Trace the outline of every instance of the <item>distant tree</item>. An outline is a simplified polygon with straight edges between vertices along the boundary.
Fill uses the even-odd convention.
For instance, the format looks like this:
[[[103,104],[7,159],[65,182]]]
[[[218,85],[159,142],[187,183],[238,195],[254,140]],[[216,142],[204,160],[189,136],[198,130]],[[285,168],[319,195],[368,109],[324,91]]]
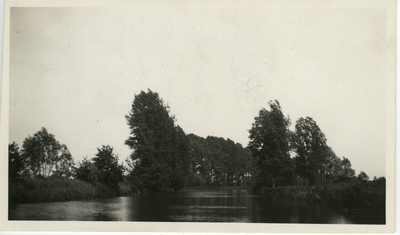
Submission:
[[[381,177],[374,179],[374,182],[380,184],[385,185],[386,184],[386,180],[385,177]]]
[[[211,164],[211,174],[212,180],[214,185],[224,185],[225,183],[225,173],[227,170],[227,163],[229,160],[229,153],[227,153],[226,149],[224,146],[224,139],[218,137],[208,136],[206,139],[207,144],[209,149],[209,161]]]
[[[320,161],[319,164],[319,168],[317,171],[317,176],[316,176],[321,184],[326,184],[330,183],[337,178],[337,171],[338,171],[340,167],[341,166],[336,164],[340,164],[340,160],[336,155],[332,149],[332,148],[326,145],[319,151],[319,157]]]
[[[336,156],[336,155],[330,147],[328,147],[328,163],[326,167],[326,179],[327,183],[331,183],[337,180],[343,173],[342,167],[342,163],[339,157]]]
[[[229,139],[225,139],[220,137],[209,136],[205,138],[200,137],[190,133],[187,137],[189,144],[189,156],[191,164],[191,173],[201,178],[200,181],[208,185],[236,185],[249,184],[253,174],[255,173],[255,163],[252,158],[251,151],[246,148],[243,148],[241,144],[235,142]]]
[[[71,155],[67,149],[68,148],[64,145],[61,145],[61,151],[64,155],[60,157],[60,159],[55,165],[55,169],[53,173],[53,176],[60,177],[69,178],[73,177],[74,174],[73,169],[74,171],[74,166],[75,164]],[[69,154],[64,154],[67,153]]]
[[[179,190],[184,186],[185,180],[188,176],[190,172],[189,144],[184,131],[180,126],[175,126],[175,130],[172,137],[172,145],[173,153],[172,153],[168,163],[170,171],[171,179],[171,183],[170,187],[175,190]]]
[[[231,144],[232,153],[232,157],[231,160],[233,163],[233,167],[230,167],[229,170],[228,174],[229,178],[229,184],[233,185],[235,184],[239,186],[249,184],[251,180],[251,176],[254,170],[254,168],[255,164],[254,164],[252,156],[251,151],[246,148],[242,148],[244,147],[239,143],[235,143],[233,147]]]
[[[269,101],[270,110],[262,109],[259,111],[259,115],[256,117],[251,129],[249,130],[250,136],[249,135],[250,141],[248,147],[252,152],[253,156],[258,159],[259,173],[258,178],[259,184],[265,184],[271,180],[272,182],[272,186],[275,187],[275,183],[277,179],[283,179],[289,181],[293,171],[293,164],[290,155],[290,146],[289,142],[290,138],[290,130],[289,132],[290,119],[284,116],[279,101]]]
[[[362,170],[358,176],[357,175],[358,180],[363,181],[368,181],[369,180],[369,176],[364,172]]]
[[[93,164],[93,162],[86,157],[85,156],[81,162],[78,162],[78,166],[76,167],[75,168],[75,177],[78,179],[89,182],[93,182],[98,180],[98,171],[97,167]]]
[[[191,163],[191,170],[192,174],[195,174],[200,176],[205,184],[210,185],[212,182],[212,168],[210,156],[210,149],[208,146],[206,139],[193,134],[188,134],[187,138],[189,145],[189,156]]]
[[[9,144],[8,148],[9,152],[8,153],[9,175],[9,179],[14,179],[20,177],[25,168],[24,162],[21,156],[18,145],[18,144],[14,142],[11,144]]]
[[[186,138],[187,138],[189,149],[189,153],[191,164],[191,171],[196,174],[200,173],[201,165],[202,162],[205,157],[205,152],[204,154],[205,148],[205,139],[193,134],[188,134]]]
[[[341,174],[342,172],[341,176],[345,178],[350,178],[355,176],[355,170],[351,168],[351,164],[350,160],[344,157],[343,158],[341,161],[341,165],[342,169]]]
[[[175,118],[169,113],[169,108],[159,96],[158,94],[148,89],[148,93],[143,91],[139,94],[135,96],[129,115],[126,115],[127,122],[132,134],[125,142],[133,151],[131,156],[134,166],[133,173],[141,184],[140,187],[149,189],[151,191],[158,191],[170,188],[179,189],[183,184],[183,175],[189,171],[190,164],[187,158],[187,143],[183,137],[183,130],[175,124]]]
[[[54,135],[50,134],[45,128],[43,128],[32,136],[28,136],[23,143],[23,147],[21,155],[27,166],[29,174],[35,177],[42,177],[46,178],[55,173],[56,172],[60,175],[68,175],[70,170],[72,166],[72,160],[71,155],[66,146],[61,144],[55,139]],[[59,172],[62,170],[64,172]]]
[[[123,166],[118,164],[118,156],[113,153],[113,148],[108,145],[106,146],[103,145],[102,147],[97,149],[99,151],[93,159],[92,158],[93,164],[97,170],[97,180],[108,185],[113,187],[117,187],[118,183],[123,180]]]

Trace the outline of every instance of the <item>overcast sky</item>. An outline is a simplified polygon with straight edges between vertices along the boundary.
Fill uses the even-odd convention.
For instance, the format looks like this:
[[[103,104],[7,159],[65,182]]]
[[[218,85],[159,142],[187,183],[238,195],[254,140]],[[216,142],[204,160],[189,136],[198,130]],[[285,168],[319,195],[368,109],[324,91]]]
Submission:
[[[370,176],[385,176],[387,62],[386,19],[385,10],[362,8],[307,8],[260,8],[256,6],[199,8],[160,4],[159,9],[147,3],[133,8],[15,8],[11,9],[10,80],[10,143],[14,141],[21,146],[24,139],[45,127],[61,143],[66,144],[75,160],[81,160],[83,156],[93,157],[101,145],[111,145],[122,160],[128,157],[131,151],[123,142],[129,137],[129,129],[124,116],[129,113],[135,94],[148,89],[159,93],[185,132],[205,137],[209,135],[229,138],[247,147],[250,126],[262,107],[268,108],[268,101],[277,99],[281,104],[284,114],[290,117],[293,129],[296,120],[301,117],[312,117],[326,135],[328,143],[339,157],[348,157],[357,174],[362,170]]]

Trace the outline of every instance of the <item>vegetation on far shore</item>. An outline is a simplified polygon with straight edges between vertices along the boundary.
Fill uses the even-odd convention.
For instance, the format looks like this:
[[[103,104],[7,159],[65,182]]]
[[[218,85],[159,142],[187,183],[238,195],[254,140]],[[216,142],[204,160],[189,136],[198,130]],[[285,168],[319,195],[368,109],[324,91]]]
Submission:
[[[11,203],[61,201],[129,195],[141,193],[179,190],[185,187],[250,187],[256,191],[317,201],[323,201],[337,208],[348,211],[374,211],[378,214],[385,214],[385,191],[386,185],[384,177],[371,180],[363,171],[357,177],[349,159],[345,157],[338,157],[328,144],[327,139],[315,120],[310,117],[300,118],[295,123],[294,130],[290,130],[291,122],[289,116],[285,116],[278,101],[269,102],[269,109],[262,108],[249,128],[249,143],[247,147],[228,139],[213,136],[201,137],[194,134],[187,134],[176,122],[168,107],[156,92],[149,90],[135,95],[129,114],[125,117],[131,133],[125,143],[133,152],[121,165],[113,147],[103,144],[93,158],[85,157],[80,163],[74,161],[66,145],[60,143],[44,128],[24,140],[21,151],[15,142],[9,145],[9,199]]]

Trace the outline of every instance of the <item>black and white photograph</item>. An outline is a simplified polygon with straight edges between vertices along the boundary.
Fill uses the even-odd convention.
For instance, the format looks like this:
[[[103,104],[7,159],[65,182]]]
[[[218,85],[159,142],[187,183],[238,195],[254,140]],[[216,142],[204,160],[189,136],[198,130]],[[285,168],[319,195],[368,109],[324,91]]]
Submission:
[[[2,189],[4,228],[23,231],[45,230],[54,231],[117,231],[226,232],[394,232],[395,198],[395,28],[396,2],[392,0],[344,1],[288,1],[255,0],[245,1],[208,0],[100,1],[45,1],[5,0],[5,11],[1,113],[1,132],[2,156]],[[49,227],[33,228],[39,223]]]

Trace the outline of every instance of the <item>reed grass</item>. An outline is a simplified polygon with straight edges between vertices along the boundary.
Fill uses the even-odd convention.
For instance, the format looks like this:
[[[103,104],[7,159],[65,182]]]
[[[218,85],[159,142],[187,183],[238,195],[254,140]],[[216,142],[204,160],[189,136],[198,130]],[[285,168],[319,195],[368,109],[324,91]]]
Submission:
[[[386,184],[384,179],[379,180],[369,181],[350,180],[351,181],[315,187],[291,186],[272,188],[263,187],[257,190],[263,194],[268,194],[281,197],[291,197],[291,198],[308,200],[314,202],[322,202],[343,211],[357,213],[372,213],[384,216],[386,207]]]
[[[75,179],[49,178],[51,179],[28,178],[16,179],[18,180],[9,181],[9,203],[31,203],[44,202],[65,201],[111,197],[116,196],[116,191],[108,186],[104,184],[96,182],[91,183]]]
[[[347,211],[356,212],[371,212],[377,214],[385,214],[386,204],[386,185],[384,181],[374,181],[360,182],[356,181],[351,183],[343,183],[334,185],[330,187],[322,188],[318,189],[321,196],[327,202],[334,207],[337,207]]]

